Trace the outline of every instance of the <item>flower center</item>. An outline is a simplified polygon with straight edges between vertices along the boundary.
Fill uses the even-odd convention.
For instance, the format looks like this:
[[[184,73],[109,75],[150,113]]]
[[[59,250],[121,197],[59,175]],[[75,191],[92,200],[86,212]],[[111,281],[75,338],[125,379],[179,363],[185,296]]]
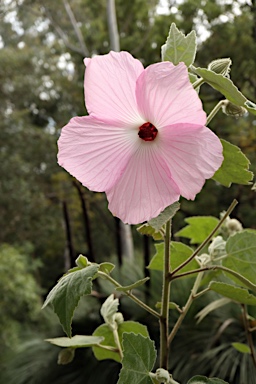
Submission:
[[[141,139],[145,141],[152,141],[156,138],[158,131],[156,127],[152,124],[149,122],[147,122],[145,123],[139,127],[139,131],[138,134]]]

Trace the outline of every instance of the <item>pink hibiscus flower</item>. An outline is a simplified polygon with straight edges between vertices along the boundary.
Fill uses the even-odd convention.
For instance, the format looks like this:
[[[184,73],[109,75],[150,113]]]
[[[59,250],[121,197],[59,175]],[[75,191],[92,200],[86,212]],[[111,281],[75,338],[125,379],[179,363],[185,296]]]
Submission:
[[[151,65],[144,69],[140,61],[134,58],[127,52],[111,52],[106,55],[96,56],[91,59],[85,59],[86,70],[84,84],[86,106],[90,116],[75,117],[63,128],[58,143],[59,148],[58,163],[90,190],[101,192],[105,191],[109,202],[109,208],[112,213],[126,223],[134,224],[141,223],[155,217],[166,207],[176,201],[182,196],[193,200],[204,184],[205,180],[212,177],[223,161],[222,146],[217,136],[205,126],[206,118],[200,99],[190,83],[187,68],[183,62],[176,66],[169,62],[163,62]]]

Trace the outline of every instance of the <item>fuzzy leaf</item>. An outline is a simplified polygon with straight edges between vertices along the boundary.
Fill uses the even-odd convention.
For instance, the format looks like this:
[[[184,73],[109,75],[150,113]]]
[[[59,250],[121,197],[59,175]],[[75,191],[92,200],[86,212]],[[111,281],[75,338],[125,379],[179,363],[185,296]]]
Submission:
[[[209,289],[214,291],[219,294],[232,300],[243,304],[251,305],[255,306],[256,304],[256,296],[253,295],[248,292],[248,290],[243,288],[228,284],[220,282],[211,282],[209,286]]]
[[[148,277],[144,278],[130,285],[126,286],[118,287],[114,289],[117,291],[125,291],[123,292],[129,291],[140,286],[145,284],[145,283],[151,278]]]
[[[235,342],[231,344],[233,345],[232,346],[238,351],[244,354],[250,354],[251,352],[251,351],[248,345],[243,343]]]
[[[232,183],[247,185],[249,184],[253,177],[253,173],[248,170],[250,162],[240,149],[240,148],[222,139],[221,141],[223,148],[223,152],[224,160],[220,168],[216,172],[213,177],[214,180],[227,187],[230,187]]]
[[[223,265],[228,268],[240,274],[250,281],[254,284],[256,284],[256,260],[255,256],[256,252],[256,231],[245,230],[230,237],[227,241],[226,245],[226,249],[227,257],[223,261]],[[228,276],[241,285],[241,282],[235,277],[230,274]]]
[[[143,325],[137,322],[131,321],[126,321],[118,325],[118,334],[121,341],[122,339],[123,333],[132,332],[136,334],[140,334],[148,338],[148,332],[146,326]],[[110,328],[107,324],[102,324],[94,331],[93,336],[102,337],[105,339],[102,341],[101,345],[109,346],[116,349],[116,345],[114,339],[113,333]],[[99,360],[111,359],[116,361],[121,362],[120,356],[118,352],[111,351],[95,346],[92,349],[95,356]]]
[[[104,339],[104,337],[89,336],[81,335],[75,335],[75,336],[71,338],[63,337],[48,339],[44,340],[54,345],[62,347],[71,348],[78,348],[91,347],[91,346],[100,344]]]
[[[61,324],[64,330],[68,337],[71,337],[71,324],[75,308],[76,308],[81,297],[91,293],[92,285],[92,280],[95,274],[97,273],[99,266],[95,264],[74,272],[65,275],[59,280],[57,284],[49,293],[44,303],[43,308],[50,304],[52,305],[55,312],[58,316]]]
[[[231,101],[234,104],[240,106],[244,106],[245,103],[247,99],[245,97],[238,89],[231,80],[224,76],[220,74],[218,74],[210,70],[203,68],[196,68],[194,71],[196,74],[203,78],[205,82],[206,82],[214,88],[225,96],[227,100]]]
[[[115,265],[109,262],[104,262],[100,264],[99,265],[99,271],[103,272],[107,274],[110,274],[115,267]]]
[[[223,379],[213,378],[208,378],[204,376],[194,376],[189,380],[187,384],[228,384],[227,382],[222,380]]]
[[[143,235],[152,236],[154,240],[162,240],[163,238],[163,236],[160,231],[157,231],[147,223],[146,223],[137,228],[137,230],[138,232]]]
[[[213,230],[217,225],[219,221],[217,218],[210,216],[193,216],[195,217],[190,217],[185,219],[185,222],[189,224],[176,233],[175,236],[179,236],[189,238],[191,244],[199,244],[203,242],[206,238]]]
[[[175,269],[191,256],[193,252],[193,249],[182,243],[178,242],[171,241],[171,270]],[[151,261],[148,267],[150,269],[158,270],[163,271],[164,261],[164,242],[159,244],[155,244],[156,252]],[[198,263],[193,259],[190,263],[180,270],[180,273],[187,272],[191,270],[198,269]]]
[[[137,384],[149,384],[154,383],[153,379],[149,375],[154,366],[156,358],[156,350],[153,341],[148,338],[141,335],[136,335],[133,333],[125,333],[123,336],[123,352],[124,356],[122,362],[122,368],[119,377],[118,384],[130,383]]]
[[[162,56],[162,61],[169,61],[176,65],[180,62],[184,62],[188,68],[194,62],[196,53],[196,35],[195,31],[191,31],[186,37],[176,26],[175,23],[172,23],[170,29],[166,42],[161,48]]]
[[[167,223],[167,221],[171,219],[176,213],[180,208],[180,203],[178,202],[174,202],[174,203],[166,208],[155,218],[152,219],[147,223],[157,231],[159,231],[163,226],[163,225]]]

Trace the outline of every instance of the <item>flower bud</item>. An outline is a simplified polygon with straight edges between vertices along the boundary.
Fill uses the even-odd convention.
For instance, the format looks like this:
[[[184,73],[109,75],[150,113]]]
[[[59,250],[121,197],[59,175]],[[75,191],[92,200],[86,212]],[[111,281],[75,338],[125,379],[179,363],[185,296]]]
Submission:
[[[60,365],[64,365],[68,364],[73,361],[75,354],[75,348],[66,348],[64,349],[63,349],[59,352],[58,359],[57,363]]]
[[[121,312],[117,312],[114,316],[114,318],[113,318],[116,323],[119,324],[123,323],[124,321],[124,320],[123,316]]]
[[[247,111],[244,107],[240,106],[238,106],[234,104],[227,100],[224,100],[222,106],[222,111],[227,115],[232,116],[237,118],[242,116],[246,114],[247,112]]]
[[[232,235],[238,232],[241,232],[243,229],[242,224],[236,219],[232,219],[228,220],[226,225],[229,235]]]
[[[211,257],[211,259],[213,259],[217,257],[220,257],[226,254],[226,242],[227,241],[223,240],[222,236],[216,236],[211,243],[208,248],[209,253]]]
[[[226,77],[230,77],[229,76],[230,69],[232,62],[230,58],[224,58],[222,59],[218,59],[213,61],[208,65],[208,69],[218,74],[220,74]]]

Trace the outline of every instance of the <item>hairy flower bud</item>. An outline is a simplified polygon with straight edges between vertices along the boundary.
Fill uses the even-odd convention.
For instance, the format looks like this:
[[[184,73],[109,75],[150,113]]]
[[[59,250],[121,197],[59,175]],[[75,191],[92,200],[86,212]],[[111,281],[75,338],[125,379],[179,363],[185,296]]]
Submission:
[[[232,62],[230,58],[224,58],[222,59],[218,59],[213,61],[208,65],[208,69],[218,74],[220,74],[226,77],[230,77],[229,76],[230,69]]]
[[[226,225],[229,235],[232,235],[238,232],[241,232],[243,229],[242,224],[236,219],[232,219],[228,220]]]
[[[224,102],[223,100],[222,109],[223,113],[224,113],[227,115],[232,116],[237,118],[242,116],[246,114],[247,112],[247,111],[244,107],[240,106],[238,106],[234,104],[227,100],[225,100]]]

